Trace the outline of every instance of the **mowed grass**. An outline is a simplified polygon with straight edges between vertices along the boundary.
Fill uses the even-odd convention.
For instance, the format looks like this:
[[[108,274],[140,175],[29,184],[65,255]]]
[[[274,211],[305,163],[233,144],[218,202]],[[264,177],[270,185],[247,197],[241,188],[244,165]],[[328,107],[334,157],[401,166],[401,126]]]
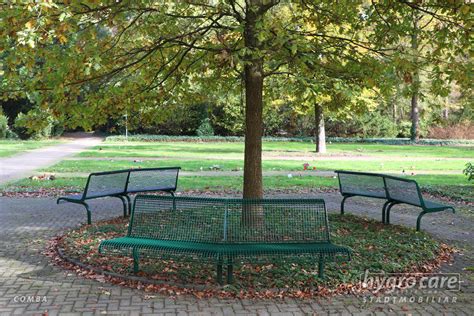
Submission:
[[[17,140],[0,140],[0,157],[8,157],[26,151],[35,149],[60,143],[60,140],[47,140],[35,141],[31,140],[27,141]]]
[[[438,173],[456,173],[461,171],[469,160],[474,157],[474,147],[464,146],[410,146],[370,144],[328,144],[328,155],[315,155],[314,150],[314,144],[308,143],[286,142],[263,142],[263,171],[298,171],[303,169],[303,164],[307,163],[319,170],[331,170],[342,169],[360,171],[366,171],[400,173],[404,170],[408,173],[415,173],[419,170]],[[70,173],[75,172],[94,172],[143,167],[181,166],[183,171],[194,171],[209,170],[216,166],[225,171],[240,170],[243,166],[243,143],[229,143],[221,142],[215,143],[163,142],[152,143],[148,142],[107,142],[81,153],[77,157],[88,160],[75,159],[67,160],[41,171],[48,172]]]
[[[474,160],[474,146],[427,146],[364,144],[328,144],[328,154],[317,156],[314,152],[314,144],[290,142],[263,142],[263,164],[265,189],[296,189],[329,187],[337,188],[337,179],[316,172],[341,169],[361,171],[387,173],[402,175],[403,170],[408,178],[415,179],[424,189],[467,200],[474,200],[474,189],[462,172],[466,163]],[[47,181],[24,179],[3,187],[3,191],[23,191],[46,190],[55,188],[79,191],[84,187],[88,173],[133,168],[181,166],[183,172],[189,172],[193,174],[181,175],[179,181],[179,190],[241,190],[243,180],[240,172],[243,167],[243,143],[238,143],[140,142],[106,142],[72,158],[40,171],[55,173],[57,180]],[[200,176],[200,171],[211,171],[215,166],[220,169],[211,176],[205,173]],[[303,163],[309,163],[311,169],[316,166],[316,170],[303,171]],[[237,171],[230,175],[228,171]],[[223,171],[228,173],[218,174]]]
[[[404,169],[406,173],[416,173],[419,169],[425,172],[434,171],[441,173],[459,173],[463,168],[465,164],[464,160],[444,159],[438,159],[414,160],[406,159],[388,160],[387,158],[371,159],[369,161],[349,160],[324,160],[310,161],[302,159],[300,160],[263,160],[263,171],[303,171],[303,163],[309,163],[311,170],[314,166],[318,170],[334,170],[338,169],[363,171],[402,173]],[[110,158],[103,160],[81,160],[77,159],[65,160],[51,167],[44,169],[40,171],[56,173],[85,172],[89,173],[94,172],[115,170],[133,168],[141,168],[164,167],[180,166],[183,171],[207,171],[217,168],[221,171],[237,171],[244,167],[243,159],[237,160],[222,160],[215,159],[215,156],[210,156],[211,159],[200,158],[196,160],[166,159],[155,160],[137,159],[126,160]]]
[[[241,159],[244,151],[244,144],[240,142],[205,142],[201,143],[179,142],[106,142],[92,149],[85,151],[78,155],[80,157],[100,157],[104,158],[117,157],[152,157],[156,158],[177,157],[181,159],[188,158],[209,158],[218,156],[221,159]],[[406,145],[362,144],[350,144],[336,143],[338,144],[328,144],[328,155],[343,155],[383,157],[392,156],[390,157],[459,158],[474,158],[474,146],[428,146]],[[302,155],[310,155],[314,154],[315,148],[314,144],[307,142],[263,142],[263,151],[271,154],[278,153]]]

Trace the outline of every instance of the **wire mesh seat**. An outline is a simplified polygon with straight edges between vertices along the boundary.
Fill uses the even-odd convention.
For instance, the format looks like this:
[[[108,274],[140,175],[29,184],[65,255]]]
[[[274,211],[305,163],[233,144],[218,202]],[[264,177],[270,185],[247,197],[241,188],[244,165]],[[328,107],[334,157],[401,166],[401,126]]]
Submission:
[[[400,204],[407,204],[419,207],[423,209],[417,219],[416,230],[420,231],[421,220],[422,216],[428,213],[450,210],[455,211],[452,206],[424,199],[418,184],[415,180],[401,178],[383,174],[337,170],[335,171],[338,175],[340,192],[343,196],[341,204],[341,214],[344,214],[344,203],[349,197],[358,196],[377,198],[386,200],[382,209],[382,222],[390,224],[390,212],[393,206]]]
[[[115,197],[121,199],[123,206],[123,212],[124,216],[131,212],[131,199],[129,195],[131,193],[155,191],[162,191],[170,193],[173,195],[177,187],[178,176],[180,168],[177,167],[165,168],[157,168],[135,169],[122,170],[106,172],[91,173],[88,178],[85,188],[82,194],[78,194],[61,197],[57,199],[57,205],[61,202],[68,202],[83,205],[87,213],[87,222],[91,225],[91,213],[90,208],[86,201],[87,200],[105,197]]]
[[[255,200],[154,196],[138,195],[135,200],[127,236],[100,242],[99,252],[103,254],[132,256],[134,260],[134,271],[138,272],[139,257],[152,257],[167,258],[186,257],[185,259],[210,261],[217,264],[217,281],[222,284],[222,267],[227,264],[227,282],[232,283],[233,264],[245,261],[258,262],[266,262],[284,258],[294,260],[303,257],[314,257],[318,258],[319,276],[324,277],[324,262],[330,260],[349,260],[351,252],[349,248],[335,245],[330,242],[327,214],[323,200],[311,199],[269,199]]]

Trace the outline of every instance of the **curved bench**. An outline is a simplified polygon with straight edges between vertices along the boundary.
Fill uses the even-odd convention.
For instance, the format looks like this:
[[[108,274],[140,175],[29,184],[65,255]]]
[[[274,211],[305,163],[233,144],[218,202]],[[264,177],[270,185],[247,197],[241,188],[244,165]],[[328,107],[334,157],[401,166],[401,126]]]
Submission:
[[[390,213],[393,206],[400,204],[408,204],[422,208],[422,212],[417,216],[416,230],[420,231],[421,219],[425,214],[449,210],[455,213],[454,207],[436,202],[424,199],[418,184],[415,180],[402,178],[388,175],[373,173],[335,170],[338,175],[340,192],[344,196],[341,205],[341,214],[344,214],[344,204],[347,198],[355,196],[361,196],[382,199],[386,200],[382,209],[382,223],[390,224]]]
[[[100,254],[132,256],[134,260],[134,272],[139,272],[139,258],[148,257],[176,258],[183,256],[215,263],[217,267],[217,281],[222,284],[223,266],[227,265],[227,282],[232,283],[233,264],[243,262],[268,262],[282,257],[295,262],[304,257],[313,257],[318,262],[319,276],[324,278],[324,262],[331,260],[350,260],[351,250],[345,247],[332,244],[330,240],[328,220],[324,201],[317,199],[271,199],[253,200],[155,196],[139,195],[135,198],[127,236],[102,241],[99,247]]]

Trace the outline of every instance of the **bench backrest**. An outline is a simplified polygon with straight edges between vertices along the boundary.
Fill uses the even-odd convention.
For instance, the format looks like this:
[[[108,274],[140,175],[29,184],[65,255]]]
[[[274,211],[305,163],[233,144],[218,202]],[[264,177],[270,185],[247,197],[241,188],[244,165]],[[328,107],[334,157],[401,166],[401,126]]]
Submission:
[[[383,174],[346,171],[335,171],[338,175],[341,195],[357,195],[362,196],[383,198],[417,206],[424,207],[424,201],[419,187],[416,181]]]
[[[170,191],[174,192],[176,189],[180,167],[168,167],[164,168],[156,168],[134,169],[122,170],[106,172],[90,173],[83,195],[83,199],[98,197],[116,195],[130,193],[152,191]]]
[[[379,174],[358,172],[344,171],[337,170],[335,171],[338,175],[340,191],[342,195],[355,195],[380,198],[387,198],[384,182],[384,176]]]
[[[127,193],[141,192],[152,191],[175,191],[177,187],[178,176],[180,168],[177,167],[157,168],[135,169],[131,169],[127,189],[126,188]]]
[[[424,203],[421,191],[416,181],[412,180],[389,176],[385,176],[385,180],[388,198],[392,200],[409,204],[417,206],[424,207]]]
[[[180,197],[138,195],[135,200],[129,227],[128,236],[135,237],[180,241],[223,243],[286,243],[329,242],[329,232],[326,208],[323,200],[315,199],[268,199],[256,200]],[[252,221],[253,225],[244,224],[247,218]]]
[[[93,173],[90,174],[83,194],[83,198],[89,198],[113,195],[124,194],[129,174],[129,170],[121,170],[119,171]]]

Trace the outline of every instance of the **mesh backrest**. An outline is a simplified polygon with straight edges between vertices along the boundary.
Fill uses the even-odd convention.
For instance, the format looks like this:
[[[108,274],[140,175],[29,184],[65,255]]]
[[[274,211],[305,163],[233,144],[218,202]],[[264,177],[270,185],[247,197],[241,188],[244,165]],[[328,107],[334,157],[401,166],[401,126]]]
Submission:
[[[422,206],[422,202],[420,199],[416,182],[412,181],[408,181],[403,179],[399,179],[391,177],[387,177],[385,178],[387,190],[390,198],[391,199],[410,204],[418,206]]]
[[[171,168],[169,169],[139,169],[131,170],[130,175],[127,192],[160,191],[161,190],[176,190],[176,183],[178,175],[179,168]]]
[[[158,239],[202,242],[221,242],[244,243],[267,242],[289,243],[300,242],[329,241],[329,234],[327,226],[327,216],[324,201],[320,200],[248,200],[175,197],[173,206],[173,197],[163,196],[145,196],[141,195],[136,197],[131,226],[129,232],[130,237],[154,238]],[[245,219],[252,220],[252,225],[245,225]]]
[[[384,185],[383,176],[375,174],[374,175],[364,174],[351,173],[347,173],[340,172],[338,175],[340,183],[341,194],[346,194],[361,195],[377,197],[384,198],[386,197],[386,193]]]
[[[204,199],[197,203],[191,200],[176,198],[174,209],[172,197],[152,196],[143,196],[139,195],[135,199],[132,221],[129,232],[130,237],[137,237],[167,240],[205,242],[221,242],[223,239],[225,201],[209,200]]]
[[[121,172],[105,173],[95,173],[90,175],[86,192],[84,194],[86,198],[94,197],[111,195],[124,193],[128,176],[128,171],[119,171]]]
[[[270,242],[286,243],[323,241],[324,242],[329,241],[329,234],[327,224],[327,216],[325,206],[323,200],[308,200],[303,199],[299,200],[236,200],[230,201],[228,205],[227,227],[227,241],[237,243]],[[245,225],[246,221],[252,222],[252,225]]]

